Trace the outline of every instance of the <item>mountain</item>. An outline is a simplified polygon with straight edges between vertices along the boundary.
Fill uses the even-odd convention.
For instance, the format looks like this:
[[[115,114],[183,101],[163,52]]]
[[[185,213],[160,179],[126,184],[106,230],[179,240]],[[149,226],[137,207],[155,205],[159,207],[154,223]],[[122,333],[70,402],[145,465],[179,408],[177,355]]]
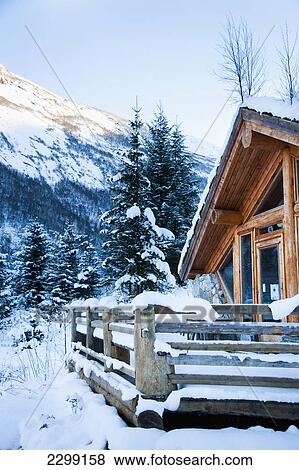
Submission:
[[[99,230],[99,217],[109,206],[108,177],[116,173],[124,151],[128,145],[129,122],[126,120],[104,111],[78,104],[64,99],[37,85],[10,72],[4,67],[0,65],[0,235],[0,250],[8,251],[11,240],[17,237],[23,226],[31,219],[37,217],[48,229],[60,232],[67,219],[76,224],[80,231],[96,236]],[[200,194],[214,162],[214,148],[208,156],[194,154],[194,169]]]

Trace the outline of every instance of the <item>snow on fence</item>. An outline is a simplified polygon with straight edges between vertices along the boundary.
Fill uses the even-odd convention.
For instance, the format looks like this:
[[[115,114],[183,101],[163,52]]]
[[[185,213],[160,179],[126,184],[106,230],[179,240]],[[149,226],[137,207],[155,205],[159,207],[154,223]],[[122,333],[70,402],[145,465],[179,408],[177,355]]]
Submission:
[[[218,388],[226,386],[227,392],[224,400],[213,399],[214,413],[226,412],[228,399],[232,410],[232,403],[236,403],[234,413],[251,416],[257,414],[267,418],[268,410],[251,397],[249,405],[235,399],[237,387],[260,387],[267,398],[273,418],[299,420],[299,323],[274,322],[268,305],[214,305],[213,309],[218,313],[218,319],[212,322],[200,320],[190,312],[174,312],[162,306],[150,305],[143,308],[132,307],[125,312],[118,308],[68,306],[71,312],[72,346],[74,351],[69,361],[70,370],[76,369],[94,390],[104,394],[109,403],[117,407],[124,416],[135,425],[163,427],[161,413],[157,413],[152,401],[170,403],[171,394],[180,394],[178,411],[192,411],[203,412],[208,397],[196,392],[195,397],[181,391],[181,386],[197,385]]]

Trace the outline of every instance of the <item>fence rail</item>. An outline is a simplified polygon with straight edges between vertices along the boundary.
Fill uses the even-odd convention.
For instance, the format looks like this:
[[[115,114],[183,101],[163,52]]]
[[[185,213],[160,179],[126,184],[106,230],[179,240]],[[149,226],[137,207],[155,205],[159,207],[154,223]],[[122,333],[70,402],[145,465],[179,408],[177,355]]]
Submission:
[[[276,322],[270,319],[271,312],[267,305],[212,305],[220,315],[229,315],[225,319],[221,318],[211,323],[195,320],[191,313],[175,312],[169,316],[169,310],[159,306],[151,306],[125,313],[119,309],[109,309],[85,307],[69,307],[71,318],[71,337],[73,349],[91,360],[97,361],[103,368],[103,372],[112,372],[136,387],[137,392],[145,398],[163,400],[180,385],[199,385],[255,387],[298,389],[298,407],[293,419],[299,419],[299,323]],[[96,390],[103,390],[107,399],[116,406],[119,401],[119,389],[115,389],[102,378],[97,378]],[[136,401],[118,404],[124,414],[135,424],[138,420],[135,415]],[[240,321],[240,315],[255,321]],[[183,321],[177,320],[183,313]],[[163,316],[167,315],[167,320],[162,322]],[[151,414],[150,422],[154,421]],[[186,365],[187,371],[182,370]]]

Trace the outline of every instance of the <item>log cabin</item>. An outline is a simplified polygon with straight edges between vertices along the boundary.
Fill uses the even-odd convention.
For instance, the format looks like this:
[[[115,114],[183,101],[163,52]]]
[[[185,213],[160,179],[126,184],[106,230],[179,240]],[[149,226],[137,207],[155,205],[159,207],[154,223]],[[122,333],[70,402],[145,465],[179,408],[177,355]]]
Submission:
[[[234,121],[224,152],[219,160],[215,173],[201,201],[180,260],[179,273],[182,280],[191,279],[201,274],[215,273],[228,302],[245,304],[270,303],[275,300],[293,296],[299,292],[299,255],[298,251],[299,223],[299,122],[293,119],[278,117],[267,112],[241,107]],[[296,314],[292,321],[299,321]]]

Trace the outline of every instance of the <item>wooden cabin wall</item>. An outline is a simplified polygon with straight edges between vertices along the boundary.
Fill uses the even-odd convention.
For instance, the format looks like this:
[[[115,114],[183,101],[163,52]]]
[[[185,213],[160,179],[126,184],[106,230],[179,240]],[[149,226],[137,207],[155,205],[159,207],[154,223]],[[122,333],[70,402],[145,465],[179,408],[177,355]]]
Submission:
[[[253,295],[255,303],[259,303],[259,284],[257,264],[258,241],[281,240],[282,250],[282,262],[281,271],[283,288],[282,297],[290,297],[297,294],[299,290],[298,228],[299,220],[299,203],[297,199],[296,180],[296,157],[299,158],[299,149],[287,148],[274,152],[271,164],[263,174],[263,178],[257,182],[256,187],[242,209],[244,223],[238,226],[229,227],[225,237],[220,241],[218,250],[205,268],[205,272],[216,272],[229,249],[233,247],[234,267],[234,303],[242,303],[241,280],[240,236],[251,233],[252,237],[253,274]],[[280,166],[282,166],[284,195],[284,206],[276,208],[259,215],[253,216],[258,203],[275,177]],[[260,228],[283,221],[283,230],[263,235],[258,234]],[[299,321],[299,316],[289,317],[289,321]]]

